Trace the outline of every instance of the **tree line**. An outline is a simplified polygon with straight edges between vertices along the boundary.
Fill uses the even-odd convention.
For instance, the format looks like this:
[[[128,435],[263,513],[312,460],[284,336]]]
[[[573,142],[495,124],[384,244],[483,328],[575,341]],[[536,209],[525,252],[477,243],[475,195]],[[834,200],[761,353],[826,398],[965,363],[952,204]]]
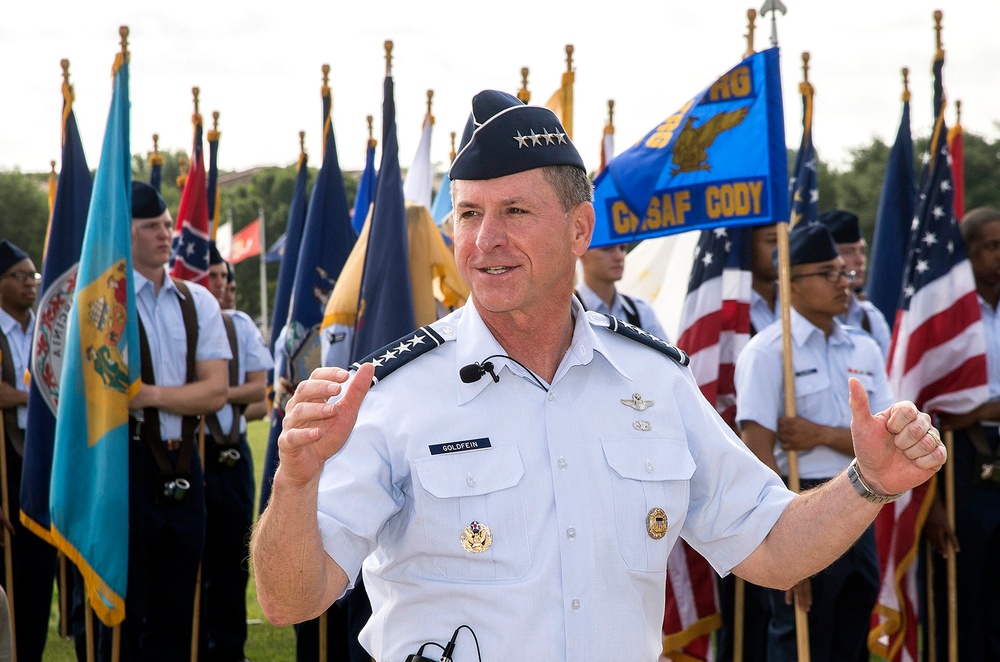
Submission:
[[[890,146],[875,138],[871,143],[851,149],[845,167],[833,168],[819,156],[818,175],[820,209],[840,208],[854,211],[861,220],[863,231],[870,245]],[[294,165],[264,168],[230,185],[220,185],[220,223],[232,218],[234,234],[263,212],[266,242],[270,245],[284,233],[298,168]],[[9,239],[29,253],[40,269],[48,217],[48,173],[0,172],[0,237]],[[964,137],[965,189],[966,210],[981,206],[1000,207],[1000,189],[994,184],[1000,169],[1000,138],[992,140],[967,132]],[[249,259],[235,266],[238,281],[237,308],[257,317],[260,313],[259,260]],[[187,157],[183,152],[159,152],[164,158],[162,173],[162,192],[170,210],[175,216],[180,198],[180,190],[176,183]],[[133,155],[133,178],[148,181],[150,175],[149,154]],[[343,173],[348,202],[352,207],[360,173]],[[279,264],[267,264],[268,300],[272,305]],[[920,173],[920,160],[928,147],[927,137],[914,141],[915,170]],[[307,191],[311,190],[317,170],[310,167]],[[789,167],[791,171],[795,153],[789,151]]]

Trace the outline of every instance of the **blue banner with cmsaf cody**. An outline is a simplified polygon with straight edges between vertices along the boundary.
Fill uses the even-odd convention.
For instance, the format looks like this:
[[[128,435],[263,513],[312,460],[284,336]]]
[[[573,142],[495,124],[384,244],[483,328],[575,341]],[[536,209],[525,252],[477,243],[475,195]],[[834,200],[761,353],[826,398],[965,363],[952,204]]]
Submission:
[[[636,144],[613,159],[595,181],[596,224],[591,247],[625,243],[678,232],[724,226],[753,225],[788,220],[787,189],[788,173],[779,67],[779,51],[776,47],[751,55],[671,115]]]

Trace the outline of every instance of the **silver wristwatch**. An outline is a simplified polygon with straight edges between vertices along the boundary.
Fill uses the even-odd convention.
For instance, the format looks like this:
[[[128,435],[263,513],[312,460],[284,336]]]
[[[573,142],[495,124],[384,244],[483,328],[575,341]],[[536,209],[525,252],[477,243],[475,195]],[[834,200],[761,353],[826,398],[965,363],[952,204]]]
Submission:
[[[858,462],[856,457],[850,464],[847,470],[847,475],[853,487],[860,496],[872,503],[881,505],[893,502],[900,498],[904,494],[903,492],[889,495],[881,494],[871,489],[863,480],[858,467]]]

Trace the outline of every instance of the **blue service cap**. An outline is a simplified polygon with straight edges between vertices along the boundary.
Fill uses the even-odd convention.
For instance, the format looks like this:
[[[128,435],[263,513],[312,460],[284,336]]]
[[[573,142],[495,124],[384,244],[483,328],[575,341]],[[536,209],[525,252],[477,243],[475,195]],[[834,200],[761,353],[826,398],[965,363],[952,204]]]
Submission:
[[[209,241],[209,266],[214,265],[226,263],[226,262],[218,249],[215,241]]]
[[[10,241],[4,239],[0,241],[0,274],[6,273],[11,267],[29,257],[29,255]]]
[[[166,209],[166,204],[163,198],[157,190],[146,182],[132,180],[132,219],[146,219],[159,217]]]
[[[472,100],[472,111],[464,131],[458,153],[451,165],[449,176],[451,180],[479,180],[492,179],[550,165],[570,165],[586,170],[582,159],[554,112],[545,107],[525,105],[513,95],[495,90],[486,90],[477,94]]]
[[[837,209],[832,209],[821,213],[819,219],[821,223],[827,227],[835,243],[854,243],[861,240],[861,234],[859,220],[857,216],[851,212]]]
[[[230,262],[225,262],[227,269],[227,283],[231,283],[235,282],[235,271],[233,266]]]
[[[819,223],[799,223],[789,233],[789,256],[790,266],[805,264],[824,262],[835,259],[839,254],[830,233],[824,225]]]

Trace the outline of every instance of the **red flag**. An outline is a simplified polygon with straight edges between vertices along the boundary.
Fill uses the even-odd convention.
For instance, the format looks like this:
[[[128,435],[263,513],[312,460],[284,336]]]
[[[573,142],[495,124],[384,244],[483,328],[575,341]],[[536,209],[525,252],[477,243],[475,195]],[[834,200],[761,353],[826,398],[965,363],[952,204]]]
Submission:
[[[258,218],[245,227],[232,237],[231,249],[229,262],[234,265],[249,257],[256,256],[261,253],[260,228],[260,219]]]
[[[207,286],[208,278],[210,229],[209,224],[207,185],[202,146],[202,127],[200,115],[195,114],[195,135],[190,170],[181,196],[174,233],[170,264],[170,273],[173,277],[195,282]]]

